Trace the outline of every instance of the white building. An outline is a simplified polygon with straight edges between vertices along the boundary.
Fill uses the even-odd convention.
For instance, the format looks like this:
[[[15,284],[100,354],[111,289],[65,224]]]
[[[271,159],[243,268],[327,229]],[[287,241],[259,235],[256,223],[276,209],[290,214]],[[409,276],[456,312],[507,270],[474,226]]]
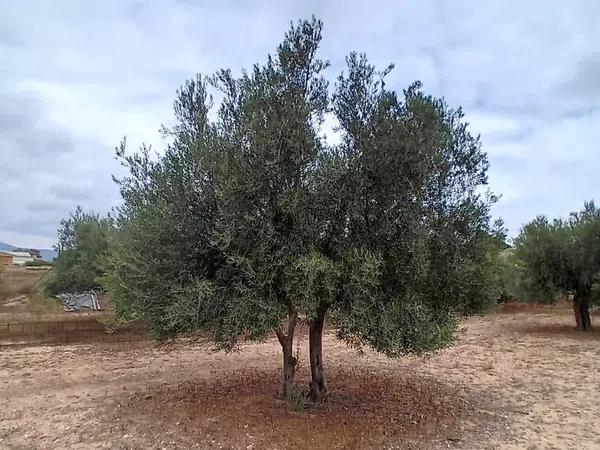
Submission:
[[[2,251],[3,254],[7,254],[12,256],[13,258],[13,264],[16,265],[23,265],[27,262],[33,262],[34,258],[31,254],[27,252],[11,251]]]

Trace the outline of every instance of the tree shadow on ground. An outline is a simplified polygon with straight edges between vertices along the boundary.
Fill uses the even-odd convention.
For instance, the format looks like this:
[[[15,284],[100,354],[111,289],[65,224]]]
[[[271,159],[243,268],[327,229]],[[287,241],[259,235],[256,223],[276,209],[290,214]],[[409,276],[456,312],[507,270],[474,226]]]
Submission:
[[[497,426],[497,420],[486,415],[487,423],[482,423],[482,415],[476,411],[482,407],[481,399],[475,399],[474,394],[431,377],[419,374],[394,374],[334,366],[330,369],[329,377],[333,392],[326,402],[308,407],[305,411],[296,411],[286,402],[277,397],[280,381],[279,370],[256,370],[233,372],[214,372],[210,378],[190,379],[174,385],[161,384],[148,386],[146,390],[132,394],[117,405],[115,419],[130,429],[129,434],[134,436],[157,432],[155,439],[171,436],[172,440],[164,441],[173,446],[209,448],[311,448],[315,449],[348,448],[381,448],[398,445],[390,448],[435,448],[439,445],[462,448],[466,442],[477,437],[483,427],[488,435],[491,426]],[[307,374],[300,374],[298,384],[306,386],[308,382]]]
[[[528,303],[516,301],[509,301],[504,303],[499,304],[496,309],[496,312],[502,314],[528,313],[529,314],[562,314],[567,310],[572,312],[572,308],[565,302],[560,302],[554,305],[534,303]]]
[[[573,318],[573,324],[568,324],[561,322],[546,320],[539,320],[516,324],[512,326],[514,330],[523,333],[537,335],[548,338],[557,337],[564,337],[582,340],[600,340],[600,322],[595,328],[592,320],[592,329],[588,331],[580,331],[576,329],[575,322]]]

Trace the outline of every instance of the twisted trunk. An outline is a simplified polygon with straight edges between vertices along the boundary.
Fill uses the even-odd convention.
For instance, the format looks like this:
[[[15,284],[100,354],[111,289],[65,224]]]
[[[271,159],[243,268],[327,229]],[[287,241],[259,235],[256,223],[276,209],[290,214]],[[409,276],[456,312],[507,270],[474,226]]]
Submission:
[[[297,365],[297,361],[293,354],[293,346],[294,332],[296,321],[296,314],[294,313],[289,316],[288,320],[287,333],[280,329],[275,332],[282,347],[283,357],[283,364],[282,395],[284,399],[289,399],[293,393],[294,389],[295,373]]]
[[[322,338],[324,322],[324,313],[323,313],[310,323],[309,332],[309,349],[311,372],[311,383],[310,387],[311,395],[314,401],[319,401],[325,398],[328,393],[328,388],[323,365],[322,346]]]

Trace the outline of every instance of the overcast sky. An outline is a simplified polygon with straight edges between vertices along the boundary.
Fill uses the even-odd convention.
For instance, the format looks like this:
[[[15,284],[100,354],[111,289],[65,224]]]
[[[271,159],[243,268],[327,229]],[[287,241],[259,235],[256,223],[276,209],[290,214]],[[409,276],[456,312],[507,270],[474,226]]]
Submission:
[[[335,79],[350,51],[366,52],[371,61],[382,68],[391,62],[396,64],[387,85],[400,90],[414,80],[422,80],[426,92],[445,97],[451,105],[463,107],[473,133],[480,133],[491,162],[490,189],[503,196],[493,212],[504,219],[513,236],[524,222],[541,213],[554,217],[582,207],[584,199],[600,198],[600,1],[408,1],[372,2],[320,0],[303,2],[217,1],[47,1],[0,0],[0,241],[22,246],[49,247],[55,242],[57,223],[77,205],[102,212],[119,203],[119,195],[110,177],[120,169],[113,157],[115,145],[126,135],[131,150],[144,141],[159,150],[163,145],[157,129],[172,120],[171,106],[177,86],[197,72],[209,73],[226,66],[237,72],[271,53],[292,21],[314,14],[325,22],[324,38],[320,56],[331,61],[328,77]]]

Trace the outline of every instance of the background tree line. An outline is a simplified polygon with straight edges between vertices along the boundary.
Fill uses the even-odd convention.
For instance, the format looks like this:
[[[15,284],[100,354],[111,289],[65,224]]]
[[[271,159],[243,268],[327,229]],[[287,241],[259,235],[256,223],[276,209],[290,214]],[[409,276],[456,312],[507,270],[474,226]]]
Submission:
[[[553,303],[567,296],[572,298],[577,329],[588,331],[591,327],[589,307],[600,301],[600,211],[592,201],[586,203],[581,211],[571,213],[567,219],[558,219],[550,220],[544,216],[539,216],[524,226],[514,241],[514,247],[500,255],[503,290],[506,296],[529,302],[540,303]]]

